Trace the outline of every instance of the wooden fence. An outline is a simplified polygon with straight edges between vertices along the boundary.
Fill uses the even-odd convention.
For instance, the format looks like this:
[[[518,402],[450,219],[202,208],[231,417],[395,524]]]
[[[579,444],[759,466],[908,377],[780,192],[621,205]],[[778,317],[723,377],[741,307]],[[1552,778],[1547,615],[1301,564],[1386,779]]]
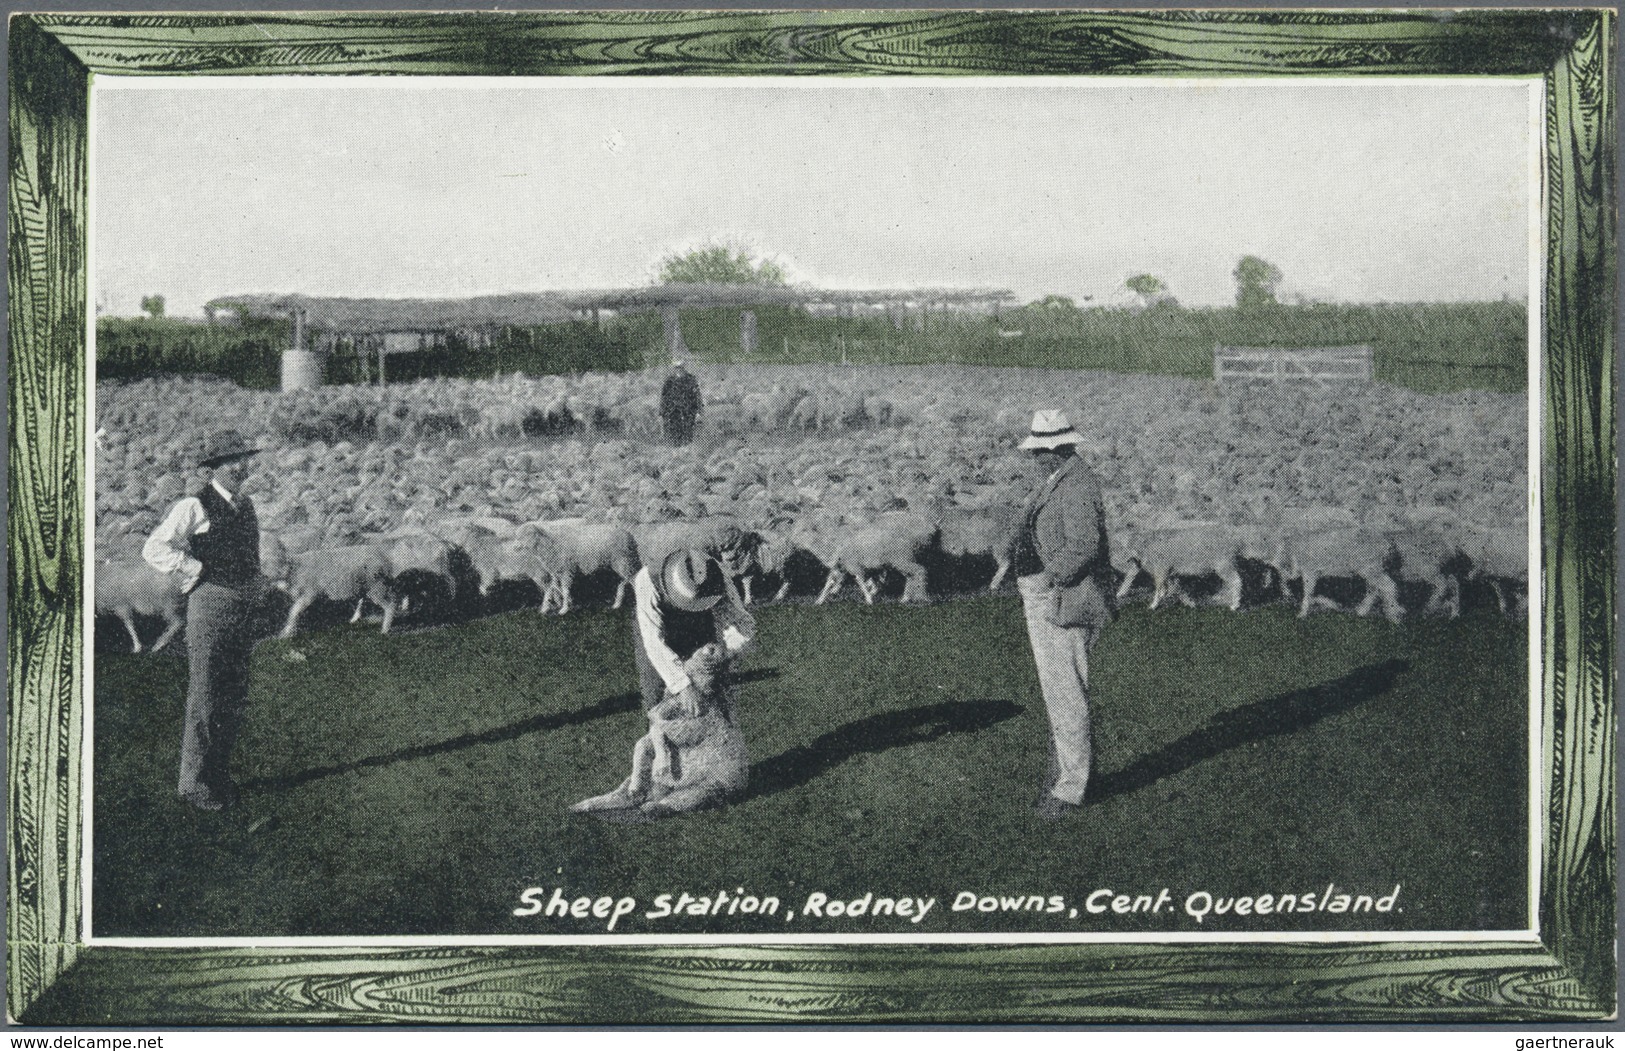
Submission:
[[[1214,381],[1221,384],[1231,381],[1312,382],[1324,387],[1339,382],[1371,382],[1374,378],[1373,350],[1369,345],[1316,348],[1259,348],[1216,345],[1214,349]]]

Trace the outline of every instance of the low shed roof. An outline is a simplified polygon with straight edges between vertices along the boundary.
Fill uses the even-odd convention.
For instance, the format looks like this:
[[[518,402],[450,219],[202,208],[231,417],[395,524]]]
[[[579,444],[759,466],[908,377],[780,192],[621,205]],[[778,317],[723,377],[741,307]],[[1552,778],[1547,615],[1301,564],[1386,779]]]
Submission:
[[[235,309],[256,317],[283,317],[303,309],[308,324],[320,329],[350,333],[474,329],[496,326],[531,326],[568,320],[589,309],[632,311],[669,307],[876,305],[998,303],[1015,299],[1008,290],[951,288],[884,290],[831,290],[802,285],[708,284],[666,284],[624,289],[556,291],[484,296],[463,299],[357,298],[258,293],[222,296],[207,303],[209,310]]]

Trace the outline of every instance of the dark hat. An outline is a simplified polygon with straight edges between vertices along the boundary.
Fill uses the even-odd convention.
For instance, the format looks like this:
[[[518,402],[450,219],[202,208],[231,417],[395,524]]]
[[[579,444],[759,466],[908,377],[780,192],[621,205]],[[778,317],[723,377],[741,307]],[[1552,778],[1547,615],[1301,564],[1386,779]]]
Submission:
[[[697,612],[710,609],[722,598],[725,586],[721,567],[703,551],[691,549],[674,552],[667,556],[661,569],[661,590],[671,604],[685,610]]]
[[[198,466],[210,468],[255,454],[259,449],[250,447],[241,434],[235,430],[227,429],[213,433],[204,439],[198,458]]]

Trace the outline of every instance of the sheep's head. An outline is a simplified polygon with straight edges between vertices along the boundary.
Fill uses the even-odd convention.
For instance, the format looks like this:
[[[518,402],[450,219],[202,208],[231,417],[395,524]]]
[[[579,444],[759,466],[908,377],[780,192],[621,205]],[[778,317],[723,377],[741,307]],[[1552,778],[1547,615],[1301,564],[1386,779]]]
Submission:
[[[729,661],[727,651],[718,643],[708,643],[697,650],[684,662],[683,667],[697,693],[704,698],[714,697],[723,684]]]

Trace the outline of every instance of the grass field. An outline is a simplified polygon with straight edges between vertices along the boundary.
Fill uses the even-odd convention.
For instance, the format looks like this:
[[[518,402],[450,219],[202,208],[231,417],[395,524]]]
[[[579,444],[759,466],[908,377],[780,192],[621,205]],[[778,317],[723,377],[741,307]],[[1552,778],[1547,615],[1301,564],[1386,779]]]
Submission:
[[[1327,612],[1301,622],[1279,605],[1237,615],[1219,609],[1127,610],[1093,653],[1097,773],[1087,807],[1065,823],[1042,823],[1029,808],[1047,765],[1047,727],[1016,598],[1007,594],[909,608],[895,604],[761,607],[761,647],[746,660],[741,720],[754,760],[748,797],[729,808],[648,825],[614,825],[567,813],[567,804],[616,785],[645,722],[635,703],[629,615],[598,608],[561,618],[514,611],[434,630],[380,637],[375,625],[333,626],[261,645],[254,656],[251,717],[236,754],[245,803],[227,814],[195,813],[173,797],[186,669],[182,654],[124,655],[117,624],[103,630],[95,667],[93,924],[96,936],[602,933],[606,921],[511,916],[524,887],[638,898],[639,907],[617,932],[865,933],[1502,929],[1524,927],[1527,895],[1527,670],[1525,626],[1487,612],[1397,625]],[[798,914],[808,894],[936,897],[927,919],[645,919],[659,893],[775,895]],[[1328,882],[1352,893],[1401,893],[1393,913],[1190,918],[1180,907],[1187,895],[1321,894]],[[1061,895],[1080,915],[952,913],[951,900],[961,893]],[[1092,915],[1082,906],[1094,889],[1153,894],[1168,887],[1174,904],[1159,914]]]

